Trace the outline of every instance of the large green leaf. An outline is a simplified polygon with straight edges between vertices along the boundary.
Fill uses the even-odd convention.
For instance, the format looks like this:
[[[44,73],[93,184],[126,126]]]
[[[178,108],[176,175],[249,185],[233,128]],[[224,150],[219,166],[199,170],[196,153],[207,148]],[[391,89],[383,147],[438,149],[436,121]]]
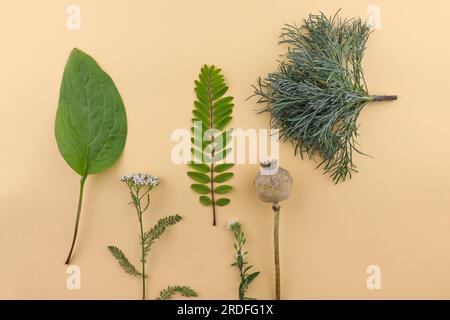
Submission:
[[[93,174],[101,172],[110,167],[118,160],[124,148],[127,134],[127,122],[125,110],[121,97],[114,83],[108,74],[104,72],[92,57],[77,49],[73,49],[67,61],[62,79],[55,125],[55,136],[60,153],[71,168],[81,176],[80,192],[74,234],[69,254],[66,260],[66,264],[70,263],[71,256],[75,245],[82,205],[84,187],[87,176]]]
[[[66,64],[61,84],[59,102],[56,118],[55,133],[59,150],[63,157],[72,169],[82,176],[98,173],[112,166],[119,158],[124,148],[127,132],[127,123],[125,109],[120,95],[110,76],[104,72],[92,57],[77,49],[73,49]]]

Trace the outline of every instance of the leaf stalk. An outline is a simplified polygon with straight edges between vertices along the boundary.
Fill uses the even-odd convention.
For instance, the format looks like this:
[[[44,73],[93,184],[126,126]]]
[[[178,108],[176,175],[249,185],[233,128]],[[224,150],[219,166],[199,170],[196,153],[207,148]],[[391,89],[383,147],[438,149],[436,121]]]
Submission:
[[[75,224],[73,238],[70,250],[67,258],[65,262],[66,266],[70,264],[71,258],[75,245],[78,232],[79,223],[81,214],[81,211],[83,199],[84,187],[87,176],[86,175],[81,178],[80,183],[79,198],[77,211],[76,222]]]

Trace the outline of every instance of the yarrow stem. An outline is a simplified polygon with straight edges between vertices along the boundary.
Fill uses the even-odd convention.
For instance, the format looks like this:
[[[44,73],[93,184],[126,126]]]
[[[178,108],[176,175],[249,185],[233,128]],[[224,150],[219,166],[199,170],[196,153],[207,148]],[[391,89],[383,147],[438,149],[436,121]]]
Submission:
[[[140,256],[141,267],[140,271],[128,260],[123,251],[113,245],[108,246],[108,249],[124,271],[128,274],[142,279],[142,300],[146,299],[146,285],[147,274],[145,265],[149,256],[150,250],[155,241],[161,237],[168,227],[177,223],[183,219],[178,215],[173,215],[162,218],[150,229],[144,233],[143,215],[149,206],[150,200],[150,192],[155,186],[159,185],[159,181],[158,177],[153,176],[141,173],[134,173],[121,177],[120,180],[128,186],[132,202],[128,203],[135,207],[139,222],[139,232],[141,251],[141,258]],[[187,286],[174,285],[168,287],[160,292],[160,299],[169,300],[175,293],[179,293],[185,297],[192,297],[197,296],[196,292]],[[145,198],[148,200],[145,205]]]
[[[138,213],[139,217],[140,228],[141,244],[141,254],[142,274],[142,300],[146,300],[146,276],[145,265],[146,261],[145,256],[145,244],[143,227],[142,216],[142,212],[139,204],[137,208]]]
[[[149,192],[155,187],[159,184],[159,178],[155,176],[148,175],[143,173],[131,173],[120,178],[120,182],[121,181],[126,183],[130,190],[130,194],[132,199],[132,203],[135,207],[139,222],[140,228],[141,261],[142,269],[141,275],[142,281],[142,300],[146,300],[146,279],[147,277],[145,267],[146,262],[145,247],[145,241],[143,225],[143,221],[142,217],[144,212],[148,209],[150,201]],[[141,202],[146,195],[147,201],[146,205],[142,207]]]

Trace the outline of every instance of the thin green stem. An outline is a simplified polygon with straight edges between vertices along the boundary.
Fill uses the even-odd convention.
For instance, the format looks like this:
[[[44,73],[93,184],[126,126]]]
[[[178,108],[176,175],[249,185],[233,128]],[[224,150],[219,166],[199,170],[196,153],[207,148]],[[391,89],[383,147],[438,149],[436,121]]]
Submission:
[[[142,219],[144,211],[146,211],[148,207],[150,202],[148,192],[150,191],[150,187],[140,196],[139,193],[141,189],[139,188],[130,187],[131,196],[133,200],[138,218],[140,227],[141,251],[141,259],[142,271],[141,275],[142,281],[142,300],[146,300],[146,271],[145,266],[146,262],[145,251],[145,244],[143,224],[143,219]],[[142,198],[147,194],[147,204],[143,210],[141,204]]]
[[[241,284],[245,281],[244,268],[244,258],[242,254],[242,234],[240,229],[239,227],[239,231],[237,231],[235,235],[237,242],[237,265],[239,269],[239,273],[241,280]],[[244,300],[245,298],[245,288],[241,286],[239,288],[239,300]]]
[[[70,262],[71,258],[75,245],[78,232],[79,223],[80,219],[82,205],[84,188],[85,183],[87,176],[83,176],[80,181],[79,199],[78,204],[76,220],[73,238],[70,250],[67,258],[65,262],[67,266]]]
[[[146,281],[145,264],[146,260],[145,259],[145,248],[144,235],[142,217],[142,213],[140,210],[140,205],[138,210],[139,214],[140,231],[141,239],[141,253],[142,273],[142,300],[146,300]]]

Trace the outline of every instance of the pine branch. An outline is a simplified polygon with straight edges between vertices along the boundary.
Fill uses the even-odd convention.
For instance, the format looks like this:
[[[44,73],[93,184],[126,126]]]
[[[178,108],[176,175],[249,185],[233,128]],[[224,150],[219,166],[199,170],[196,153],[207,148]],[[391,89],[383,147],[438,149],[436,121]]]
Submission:
[[[170,300],[173,296],[174,294],[178,293],[180,294],[184,297],[190,298],[191,297],[197,297],[198,295],[194,290],[187,286],[182,286],[176,285],[174,286],[169,286],[165,289],[164,289],[160,292],[160,296],[156,299],[161,300]]]
[[[280,61],[277,72],[269,73],[265,79],[259,79],[253,95],[259,97],[258,102],[266,105],[259,111],[269,113],[272,127],[280,129],[280,140],[292,143],[295,154],[306,155],[310,158],[320,157],[318,167],[323,167],[324,171],[329,174],[335,183],[350,178],[356,167],[353,161],[353,152],[362,153],[357,147],[358,126],[357,119],[363,107],[369,102],[395,100],[397,96],[373,96],[368,93],[362,66],[362,61],[370,31],[368,23],[359,19],[341,19],[336,15],[329,18],[322,13],[318,15],[310,15],[300,27],[296,25],[286,25],[282,31],[280,44],[286,44],[289,48],[284,60]]]
[[[174,215],[159,219],[157,223],[148,231],[144,233],[143,240],[144,244],[144,260],[147,256],[155,240],[159,239],[165,231],[168,226],[173,225],[177,223],[182,220],[182,217],[178,215]]]
[[[213,225],[216,225],[216,206],[225,206],[230,203],[230,199],[225,197],[217,199],[217,194],[224,194],[231,191],[232,187],[227,185],[223,185],[216,188],[215,184],[225,182],[233,177],[233,173],[227,171],[234,165],[227,163],[217,164],[227,157],[231,150],[228,146],[231,140],[231,129],[225,130],[226,127],[232,119],[232,113],[234,106],[232,96],[224,96],[228,89],[220,69],[214,66],[204,65],[201,69],[198,80],[195,81],[195,89],[197,100],[194,102],[192,135],[192,152],[195,160],[188,165],[195,171],[190,171],[186,174],[197,183],[191,185],[191,189],[200,194],[199,199],[200,203],[206,206],[211,206],[213,215]],[[221,187],[221,190],[216,190]]]
[[[142,277],[142,274],[135,268],[133,264],[131,264],[124,254],[120,249],[115,246],[108,246],[108,248],[112,255],[115,257],[119,264],[125,272],[133,276],[137,276]]]

